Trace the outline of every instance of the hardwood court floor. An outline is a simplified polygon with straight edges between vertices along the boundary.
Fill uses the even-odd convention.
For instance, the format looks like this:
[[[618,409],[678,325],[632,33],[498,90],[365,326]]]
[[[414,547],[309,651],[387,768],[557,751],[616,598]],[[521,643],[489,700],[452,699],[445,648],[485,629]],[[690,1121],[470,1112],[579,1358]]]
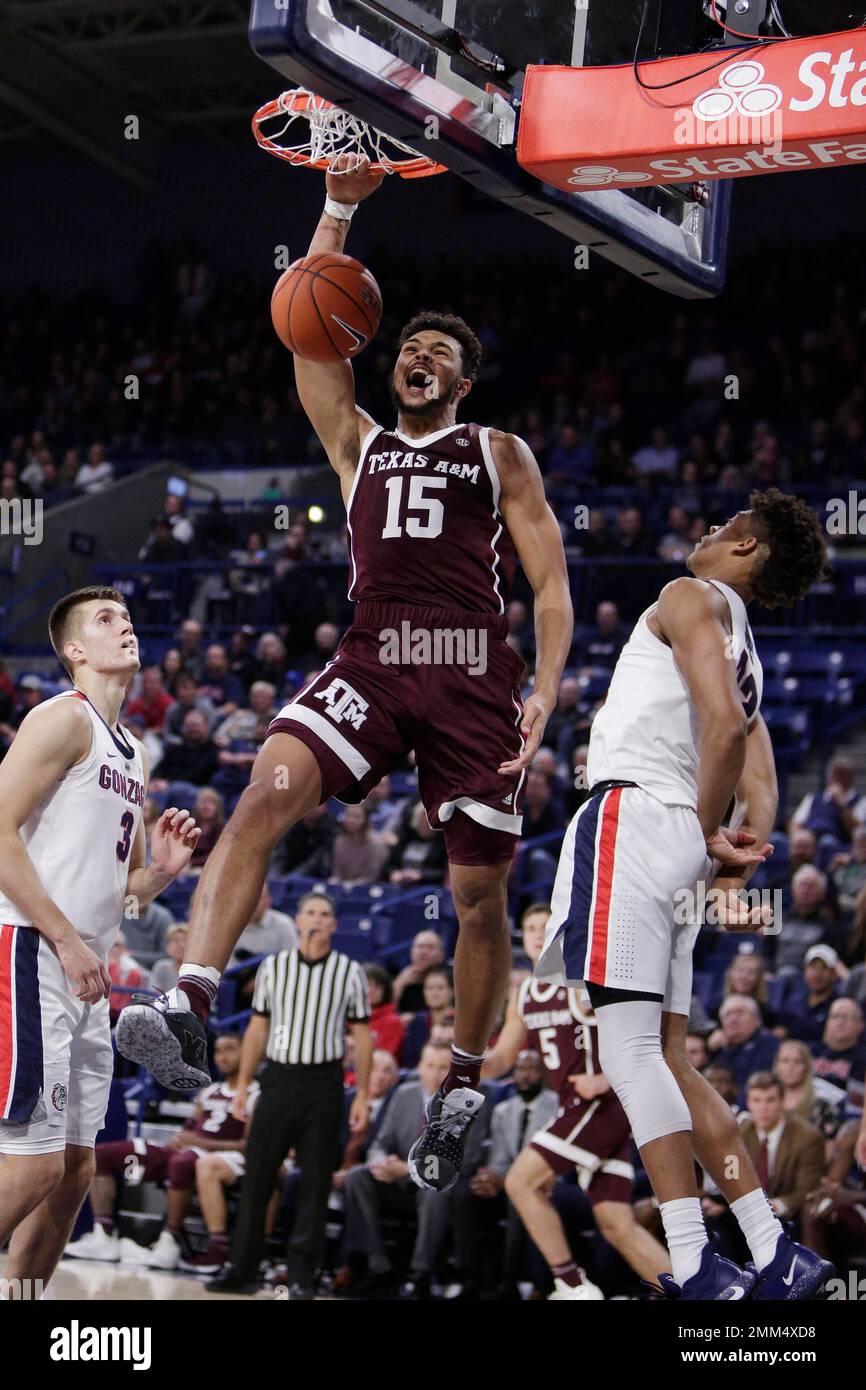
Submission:
[[[248,1302],[251,1298],[238,1295],[205,1293],[203,1280],[181,1273],[173,1273],[104,1262],[62,1259],[44,1295],[45,1300],[85,1302],[90,1301],[237,1301]],[[258,1301],[276,1301],[272,1291],[261,1291],[253,1297]],[[7,1258],[0,1255],[0,1278],[4,1273]]]

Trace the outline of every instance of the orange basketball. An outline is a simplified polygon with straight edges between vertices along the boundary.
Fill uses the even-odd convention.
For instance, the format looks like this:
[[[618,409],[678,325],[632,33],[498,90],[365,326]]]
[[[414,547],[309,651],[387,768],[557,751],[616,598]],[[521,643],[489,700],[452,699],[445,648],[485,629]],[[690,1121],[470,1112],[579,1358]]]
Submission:
[[[382,313],[382,297],[374,277],[360,262],[346,255],[335,253],[318,253],[294,262],[280,277],[272,293],[271,312],[274,329],[285,347],[303,358],[322,363],[334,362],[353,357],[363,350],[378,330]]]

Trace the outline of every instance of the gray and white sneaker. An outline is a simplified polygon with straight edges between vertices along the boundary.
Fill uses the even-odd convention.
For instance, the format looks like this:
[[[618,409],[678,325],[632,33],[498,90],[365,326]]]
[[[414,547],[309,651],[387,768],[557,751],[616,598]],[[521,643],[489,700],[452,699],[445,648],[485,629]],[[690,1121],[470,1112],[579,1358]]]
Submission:
[[[190,1010],[173,1006],[165,995],[155,997],[134,995],[130,1003],[121,1011],[115,1030],[116,1047],[125,1058],[145,1066],[160,1084],[172,1090],[196,1090],[211,1083],[212,1079],[208,1070],[206,1032],[198,1017]]]
[[[456,1183],[462,1165],[468,1129],[485,1103],[484,1094],[467,1087],[454,1089],[445,1096],[439,1089],[427,1102],[427,1125],[410,1150],[408,1157],[409,1176],[418,1187],[445,1193]]]

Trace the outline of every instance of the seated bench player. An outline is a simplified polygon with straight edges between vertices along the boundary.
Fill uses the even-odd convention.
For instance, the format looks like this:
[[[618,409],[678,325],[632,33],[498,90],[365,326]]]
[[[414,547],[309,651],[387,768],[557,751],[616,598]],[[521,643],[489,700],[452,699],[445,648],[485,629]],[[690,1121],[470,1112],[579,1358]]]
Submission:
[[[222,1263],[225,1257],[225,1203],[220,1204],[221,1191],[243,1177],[246,1124],[231,1115],[240,1058],[240,1038],[227,1034],[217,1038],[214,1051],[215,1064],[223,1078],[200,1093],[191,1124],[177,1132],[167,1144],[154,1143],[138,1138],[96,1145],[96,1173],[89,1193],[95,1221],[93,1231],[66,1247],[66,1257],[99,1261],[141,1263],[158,1269],[190,1268],[203,1272]],[[146,1182],[165,1182],[167,1205],[166,1227],[150,1250],[129,1239],[119,1239],[115,1231],[114,1212],[121,1180],[131,1186]],[[207,1194],[202,1209],[209,1232],[209,1250],[204,1260],[194,1256],[183,1228],[200,1166],[207,1166],[199,1187],[200,1195]],[[218,1179],[220,1192],[213,1191]]]

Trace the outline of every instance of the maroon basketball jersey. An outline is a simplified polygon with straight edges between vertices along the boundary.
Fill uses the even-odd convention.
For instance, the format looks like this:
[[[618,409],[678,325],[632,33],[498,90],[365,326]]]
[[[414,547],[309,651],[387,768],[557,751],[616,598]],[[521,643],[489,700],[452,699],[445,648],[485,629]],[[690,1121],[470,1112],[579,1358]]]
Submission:
[[[245,1122],[232,1117],[231,1108],[237,1091],[228,1087],[222,1082],[217,1082],[204,1090],[197,1099],[201,1109],[201,1116],[194,1128],[194,1132],[215,1140],[237,1142],[244,1138]],[[257,1084],[251,1091],[250,1100],[258,1093]]]
[[[596,1075],[600,1073],[597,1028],[591,1008],[581,1003],[579,991],[530,977],[520,984],[516,1008],[528,1034],[527,1046],[540,1053],[548,1075],[548,1085],[573,1104],[575,1097],[574,1087],[568,1084],[568,1077],[579,1074]]]
[[[515,549],[498,510],[499,482],[486,427],[470,423],[454,425],[414,441],[396,431],[374,426],[364,444],[347,506],[351,556],[349,599],[466,610],[502,615],[508,602],[516,561]]]

